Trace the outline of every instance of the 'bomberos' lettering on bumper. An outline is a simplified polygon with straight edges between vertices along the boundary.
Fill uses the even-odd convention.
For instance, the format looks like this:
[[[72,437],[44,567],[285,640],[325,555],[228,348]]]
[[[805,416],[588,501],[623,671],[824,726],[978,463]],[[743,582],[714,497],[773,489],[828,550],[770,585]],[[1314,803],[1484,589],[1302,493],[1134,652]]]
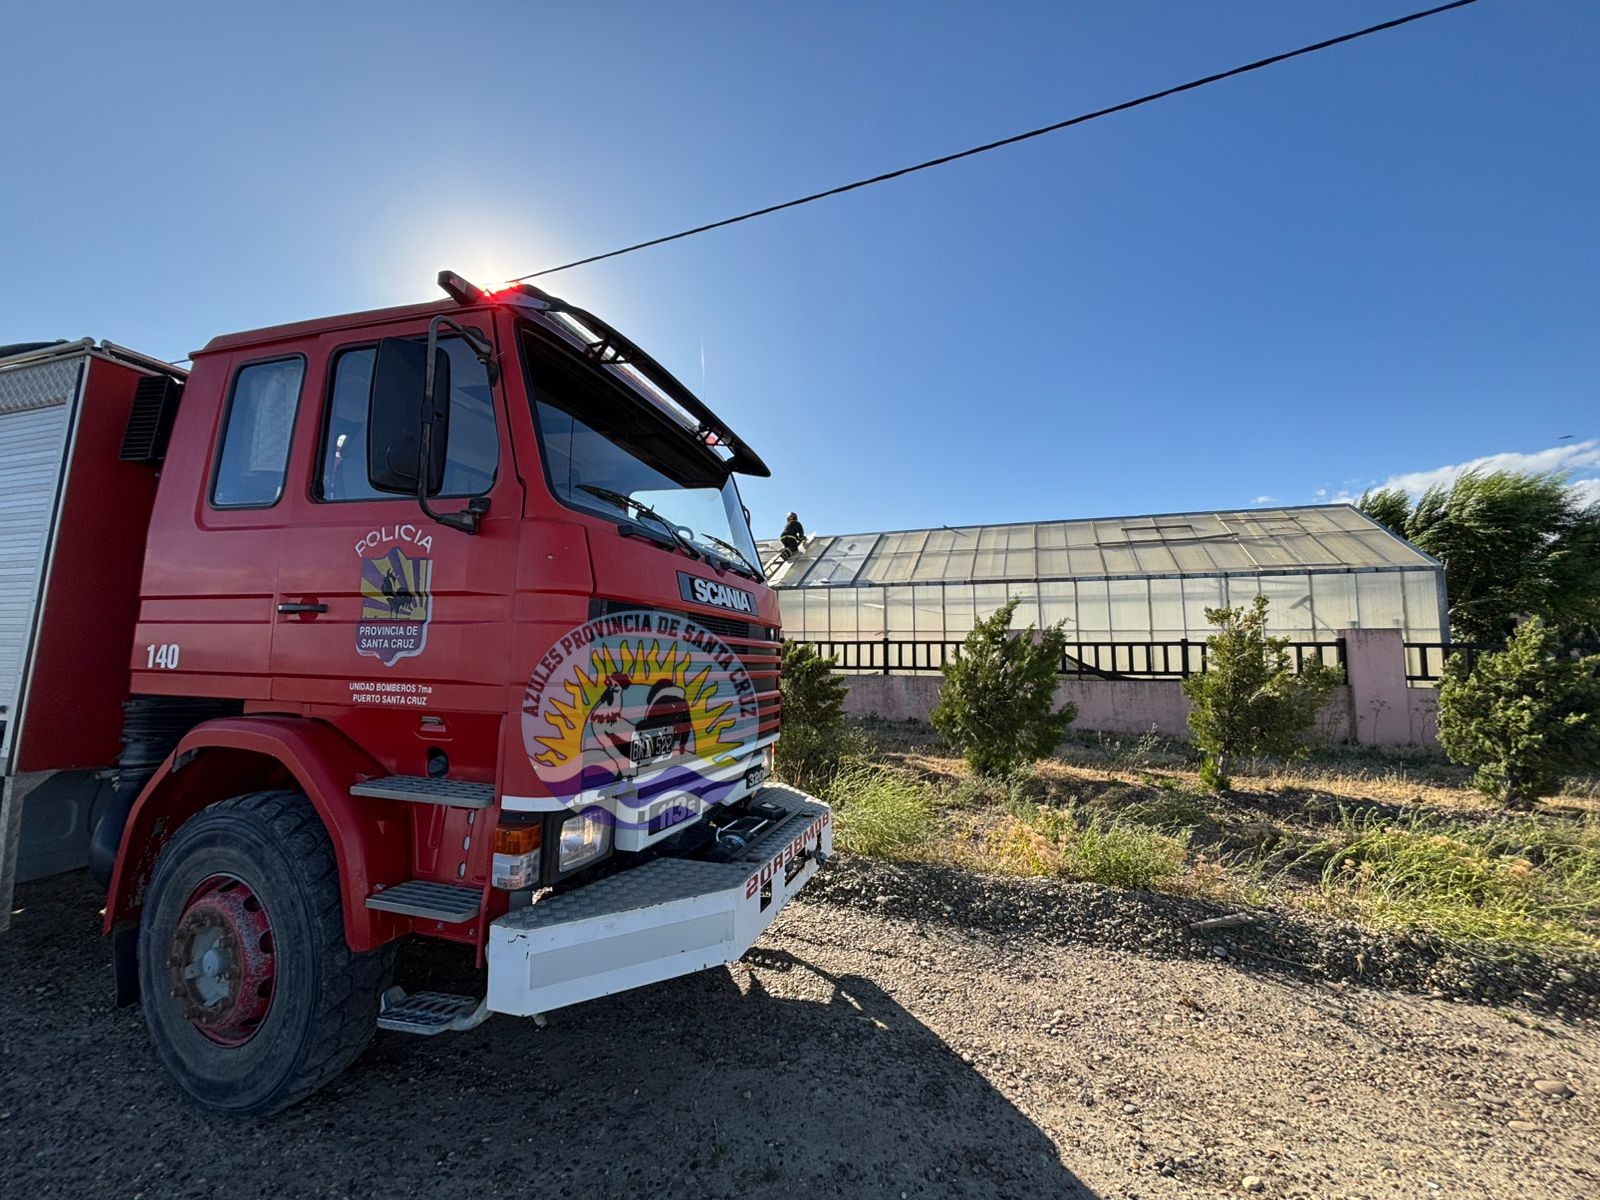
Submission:
[[[762,886],[769,882],[780,872],[784,871],[797,857],[805,854],[807,846],[814,840],[818,849],[822,845],[824,829],[831,826],[831,812],[825,812],[814,820],[803,833],[797,836],[746,880],[745,899],[753,898]]]

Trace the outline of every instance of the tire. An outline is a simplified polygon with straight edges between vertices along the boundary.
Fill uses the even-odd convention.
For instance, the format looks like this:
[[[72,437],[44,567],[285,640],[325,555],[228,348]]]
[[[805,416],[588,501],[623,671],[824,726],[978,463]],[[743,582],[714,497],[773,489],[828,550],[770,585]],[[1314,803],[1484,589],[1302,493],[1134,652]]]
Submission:
[[[244,795],[215,804],[187,821],[160,853],[141,915],[138,952],[143,1011],[157,1057],[186,1093],[205,1107],[234,1116],[260,1115],[282,1110],[333,1079],[360,1054],[374,1036],[381,998],[393,970],[393,944],[365,954],[352,953],[344,938],[340,879],[330,839],[308,798],[298,792],[276,791]]]

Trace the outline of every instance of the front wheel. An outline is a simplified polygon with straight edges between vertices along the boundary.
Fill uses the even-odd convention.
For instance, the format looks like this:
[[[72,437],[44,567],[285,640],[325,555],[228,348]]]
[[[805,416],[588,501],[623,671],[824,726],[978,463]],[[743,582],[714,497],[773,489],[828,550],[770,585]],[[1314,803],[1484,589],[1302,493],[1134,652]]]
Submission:
[[[139,968],[143,1011],[157,1056],[185,1091],[204,1106],[233,1115],[258,1115],[283,1109],[334,1078],[365,1048],[375,1032],[380,1000],[393,968],[393,946],[355,955],[344,940],[340,881],[331,843],[315,809],[301,793],[277,791],[244,795],[214,805],[187,821],[162,851],[148,891],[140,925]]]

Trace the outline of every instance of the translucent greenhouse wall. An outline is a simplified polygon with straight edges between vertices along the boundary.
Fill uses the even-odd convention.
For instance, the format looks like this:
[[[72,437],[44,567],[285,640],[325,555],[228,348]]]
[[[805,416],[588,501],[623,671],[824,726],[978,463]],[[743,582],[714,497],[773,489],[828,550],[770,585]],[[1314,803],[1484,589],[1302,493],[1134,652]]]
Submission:
[[[1235,576],[1156,577],[1052,581],[912,584],[880,586],[809,584],[779,591],[786,637],[814,641],[957,641],[1012,596],[1021,599],[1014,625],[1065,623],[1070,642],[1105,642],[1203,640],[1214,630],[1205,620],[1205,609],[1246,604],[1262,593],[1269,598],[1269,630],[1297,641],[1332,641],[1350,627],[1400,629],[1407,641],[1440,642],[1443,581],[1438,569],[1372,569]]]
[[[1440,642],[1445,598],[1443,566],[1350,504],[1334,504],[814,536],[793,558],[783,558],[777,543],[765,543],[762,557],[778,590],[787,636],[819,642],[957,642],[1011,596],[1020,600],[1017,625],[1064,623],[1072,643],[1095,644],[1202,642],[1212,633],[1204,611],[1269,597],[1269,629],[1296,642],[1332,643],[1351,628],[1400,630],[1406,642]],[[906,661],[904,654],[854,655],[861,668]],[[1127,658],[1084,653],[1081,658],[1125,673]]]

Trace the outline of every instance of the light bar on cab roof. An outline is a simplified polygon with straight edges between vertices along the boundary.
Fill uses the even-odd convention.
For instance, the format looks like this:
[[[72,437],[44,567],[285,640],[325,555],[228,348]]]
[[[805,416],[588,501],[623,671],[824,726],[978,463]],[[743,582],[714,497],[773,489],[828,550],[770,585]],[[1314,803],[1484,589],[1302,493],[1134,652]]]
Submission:
[[[453,271],[441,270],[437,277],[438,284],[457,304],[468,305],[482,303],[491,298],[490,294],[481,289]]]
[[[442,270],[437,277],[438,284],[459,305],[487,304],[504,298],[546,314],[567,334],[579,342],[601,367],[626,379],[630,386],[682,423],[688,432],[717,454],[735,472],[769,478],[771,469],[698,398],[663,366],[602,320],[526,282],[513,283],[491,291],[481,289],[453,271]]]

